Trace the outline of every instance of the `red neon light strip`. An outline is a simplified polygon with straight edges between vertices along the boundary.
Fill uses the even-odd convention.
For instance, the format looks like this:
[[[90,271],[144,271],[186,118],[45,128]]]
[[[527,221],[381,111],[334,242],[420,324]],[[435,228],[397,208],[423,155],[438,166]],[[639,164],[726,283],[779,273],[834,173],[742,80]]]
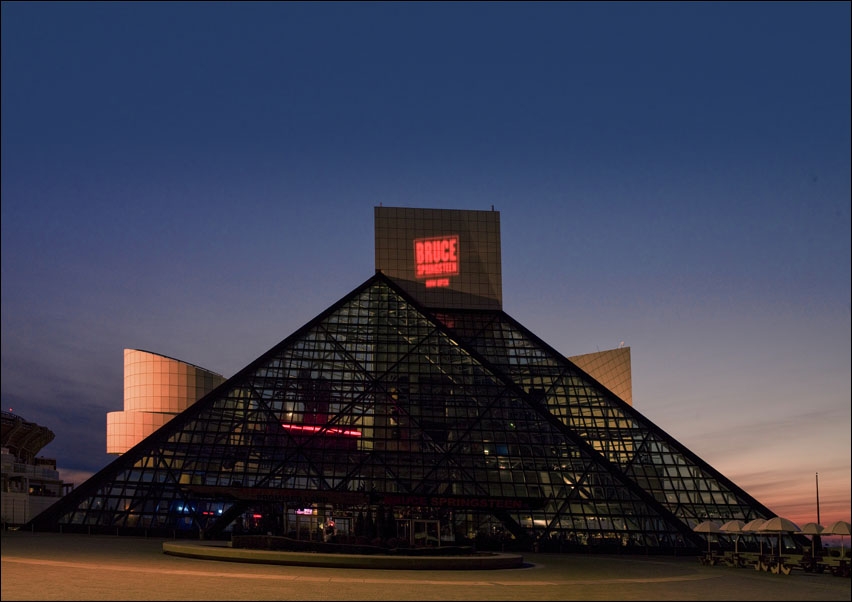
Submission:
[[[291,430],[296,430],[313,432],[317,432],[324,430],[330,434],[338,434],[348,436],[358,437],[362,435],[361,431],[351,430],[347,430],[336,428],[323,429],[323,427],[311,425],[299,425],[282,423],[282,427]]]

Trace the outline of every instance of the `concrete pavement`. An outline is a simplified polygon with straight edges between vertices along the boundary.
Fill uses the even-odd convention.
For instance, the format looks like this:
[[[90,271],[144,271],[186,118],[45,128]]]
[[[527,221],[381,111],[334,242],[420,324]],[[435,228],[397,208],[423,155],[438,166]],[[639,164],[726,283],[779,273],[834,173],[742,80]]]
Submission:
[[[852,584],[848,578],[806,573],[796,570],[788,576],[737,568],[701,566],[697,559],[677,557],[525,554],[521,568],[476,570],[399,570],[288,566],[190,558],[164,554],[163,544],[172,540],[124,537],[17,532],[2,532],[0,583],[2,600],[468,600],[844,600],[852,600]]]

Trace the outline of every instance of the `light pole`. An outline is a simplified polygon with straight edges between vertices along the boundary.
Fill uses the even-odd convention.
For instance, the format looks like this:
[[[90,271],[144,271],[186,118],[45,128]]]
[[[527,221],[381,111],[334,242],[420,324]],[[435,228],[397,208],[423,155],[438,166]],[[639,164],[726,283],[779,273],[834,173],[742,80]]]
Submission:
[[[816,487],[817,516],[817,524],[821,525],[820,517],[819,496],[818,476],[818,472],[815,473]],[[820,556],[822,556],[822,544],[821,537],[818,533],[813,536],[812,548],[815,543],[819,545],[820,552]]]
[[[819,493],[818,473],[818,471],[816,474],[816,493],[817,515],[817,523],[821,525],[820,518]]]

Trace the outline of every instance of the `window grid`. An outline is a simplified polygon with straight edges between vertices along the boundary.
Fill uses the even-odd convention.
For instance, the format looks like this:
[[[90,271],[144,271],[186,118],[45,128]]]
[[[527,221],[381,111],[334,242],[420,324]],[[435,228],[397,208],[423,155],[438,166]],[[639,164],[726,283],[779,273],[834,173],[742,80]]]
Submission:
[[[638,546],[646,550],[699,549],[703,541],[691,528],[705,518],[749,520],[767,511],[723,481],[653,425],[499,311],[443,312],[434,317],[379,273],[303,329],[283,341],[217,390],[173,419],[54,507],[52,520],[60,526],[122,531],[225,532],[237,517],[257,507],[285,522],[272,528],[285,530],[288,513],[305,503],[334,508],[334,512],[361,511],[385,503],[396,516],[434,516],[465,534],[501,530],[518,539],[557,541],[574,546]],[[486,504],[500,503],[497,513]]]

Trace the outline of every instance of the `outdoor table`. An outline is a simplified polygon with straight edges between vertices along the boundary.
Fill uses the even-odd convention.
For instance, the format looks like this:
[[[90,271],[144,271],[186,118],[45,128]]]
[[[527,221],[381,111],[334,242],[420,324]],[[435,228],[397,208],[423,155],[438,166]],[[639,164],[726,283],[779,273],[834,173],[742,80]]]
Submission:
[[[702,565],[713,566],[727,561],[726,556],[712,553],[705,553],[699,556],[699,561]]]
[[[818,554],[813,557],[808,549],[801,557],[799,564],[804,571],[808,573],[823,573],[827,566],[825,562],[823,562],[823,556]]]
[[[729,566],[740,568],[744,568],[751,565],[748,559],[744,554],[736,553],[730,553],[725,556],[725,563]]]
[[[829,565],[832,575],[842,577],[848,577],[852,576],[852,567],[850,567],[850,562],[848,558],[832,558],[833,562]]]
[[[760,554],[755,562],[754,566],[755,570],[761,570],[765,572],[769,570],[770,565],[772,556],[768,554]]]
[[[768,557],[768,568],[772,573],[777,574],[781,573],[782,574],[789,575],[792,570],[792,566],[787,563],[788,557],[784,556],[772,555]]]

